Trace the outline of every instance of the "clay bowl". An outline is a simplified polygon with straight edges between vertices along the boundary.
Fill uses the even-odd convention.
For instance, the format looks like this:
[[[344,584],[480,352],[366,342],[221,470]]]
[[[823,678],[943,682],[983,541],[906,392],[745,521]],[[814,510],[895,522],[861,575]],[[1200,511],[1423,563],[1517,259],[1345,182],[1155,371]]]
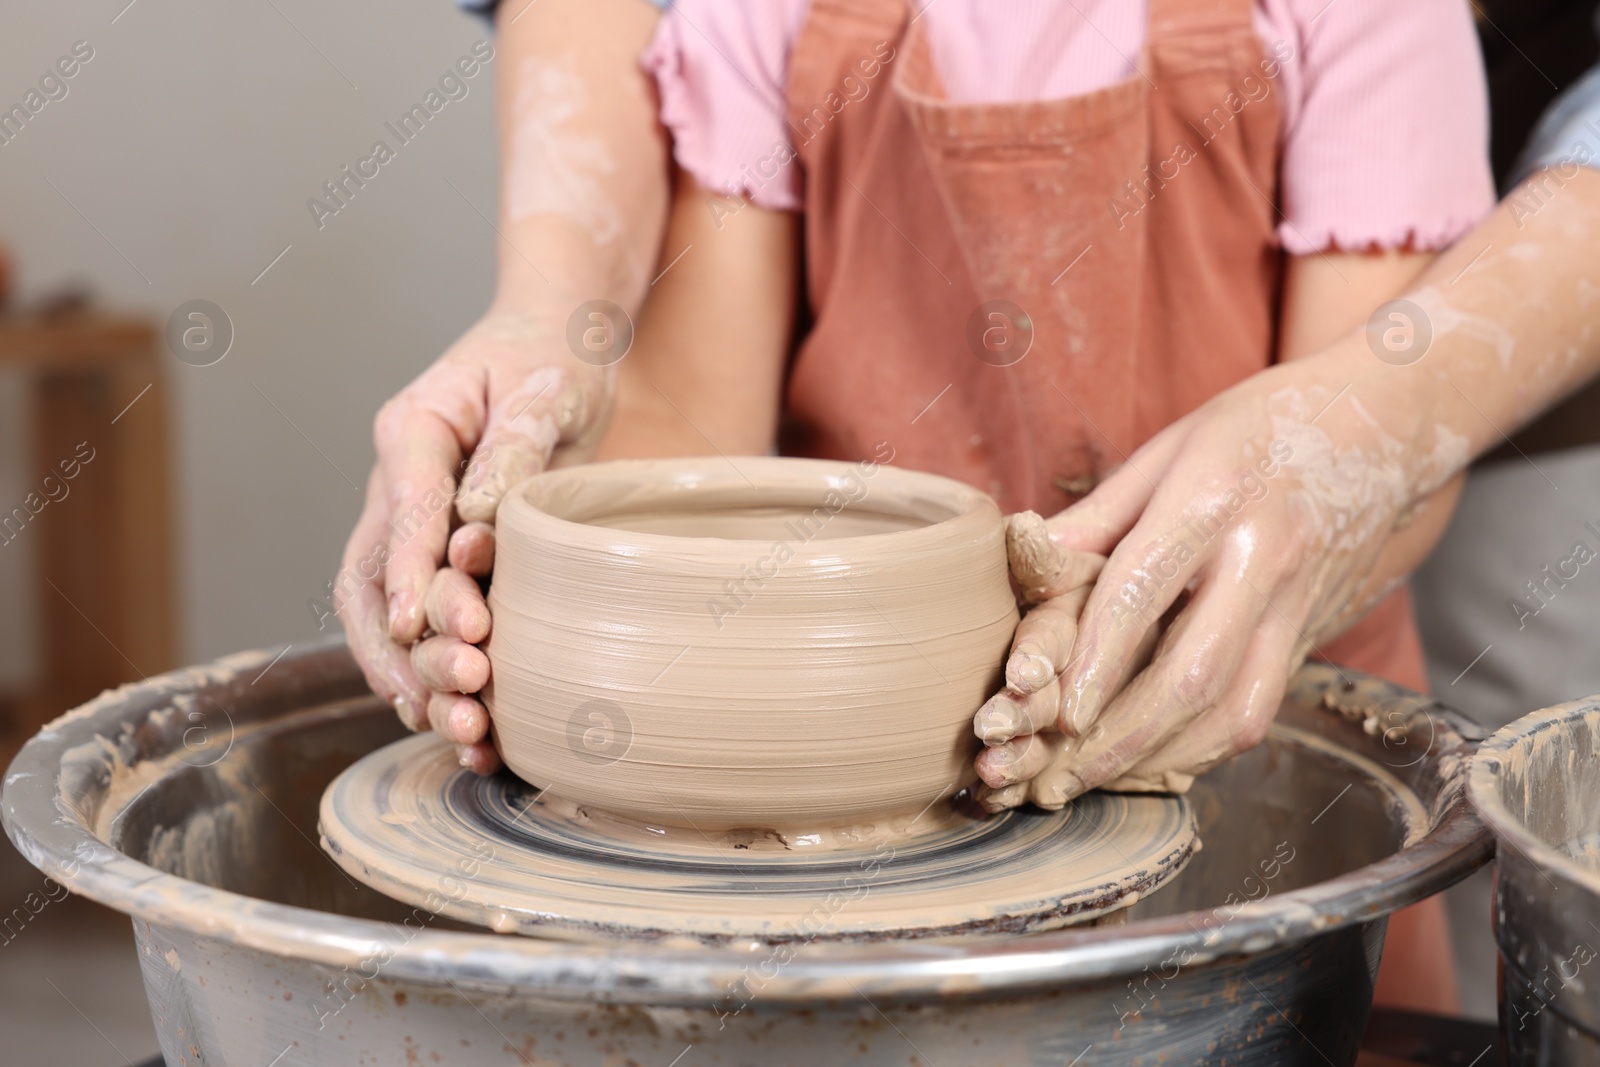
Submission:
[[[859,464],[769,457],[708,458],[611,462],[548,472],[517,486],[498,511],[496,573],[488,598],[495,624],[487,646],[493,676],[484,696],[505,765],[552,798],[649,824],[689,825],[701,831],[774,830],[790,835],[842,828],[906,826],[935,801],[973,780],[971,716],[997,686],[1018,615],[1008,582],[1002,517],[990,497],[959,482],[867,461]]]

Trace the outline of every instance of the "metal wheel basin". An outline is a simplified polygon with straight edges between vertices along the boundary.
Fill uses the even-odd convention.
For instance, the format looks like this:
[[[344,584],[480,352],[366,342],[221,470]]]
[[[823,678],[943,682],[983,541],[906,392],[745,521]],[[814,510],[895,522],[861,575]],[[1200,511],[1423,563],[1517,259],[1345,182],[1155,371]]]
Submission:
[[[392,712],[371,696],[341,643],[296,648],[269,668],[270,655],[249,653],[122,688],[60,718],[26,745],[5,776],[3,822],[15,846],[48,876],[133,918],[151,1010],[168,1064],[271,1065],[431,1063],[552,1067],[818,1067],[882,1065],[1240,1065],[1352,1065],[1368,1012],[1388,915],[1459,880],[1490,858],[1490,838],[1462,796],[1475,729],[1439,704],[1350,671],[1310,664],[1299,674],[1267,742],[1200,779],[1191,791],[1204,848],[1176,880],[1123,912],[1124,920],[1091,928],[942,942],[703,946],[692,943],[571,943],[493,934],[387,898],[351,880],[318,848],[316,816],[323,787],[353,760],[402,734]],[[460,887],[441,880],[441,903]]]
[[[1600,832],[1600,698],[1591,697],[1531,714],[1507,726],[1486,741],[1473,761],[1469,777],[1471,800],[1494,834],[1498,848],[1493,911],[1499,958],[1499,1008],[1506,1062],[1513,1067],[1587,1067],[1600,1064]]]

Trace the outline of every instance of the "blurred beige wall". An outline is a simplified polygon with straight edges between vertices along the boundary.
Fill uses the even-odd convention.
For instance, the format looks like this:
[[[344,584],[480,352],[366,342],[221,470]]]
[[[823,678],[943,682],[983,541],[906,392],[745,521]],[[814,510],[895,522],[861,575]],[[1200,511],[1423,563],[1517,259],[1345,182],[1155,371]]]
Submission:
[[[74,279],[88,283],[102,304],[164,320],[180,303],[204,298],[226,310],[236,332],[232,349],[220,363],[202,368],[165,358],[174,429],[182,650],[186,661],[316,636],[308,603],[332,574],[373,459],[369,423],[379,403],[431,361],[484,308],[492,292],[496,182],[492,62],[403,146],[389,129],[490,31],[443,0],[241,0],[222,4],[189,0],[64,0],[53,4],[8,4],[0,37],[0,110],[19,103],[78,41],[94,53],[21,128],[0,145],[0,238],[17,260],[19,295],[25,300]],[[371,152],[380,138],[397,151],[320,229],[306,201]],[[0,466],[16,469],[17,404],[0,396]],[[6,595],[0,642],[27,624],[15,595]],[[20,555],[1,559],[0,593],[16,589]],[[16,657],[0,656],[0,673],[20,670]]]

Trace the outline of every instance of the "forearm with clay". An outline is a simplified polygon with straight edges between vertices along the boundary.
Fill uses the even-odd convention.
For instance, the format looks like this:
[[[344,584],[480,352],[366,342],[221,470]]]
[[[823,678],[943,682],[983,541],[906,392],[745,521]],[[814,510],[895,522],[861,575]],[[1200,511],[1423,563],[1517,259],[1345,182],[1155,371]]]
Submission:
[[[1585,168],[1554,183],[1538,173],[1503,202],[1483,225],[1436,261],[1407,295],[1424,316],[1420,322],[1394,321],[1395,329],[1427,331],[1432,339],[1393,365],[1373,359],[1365,331],[1346,337],[1315,358],[1353,369],[1350,392],[1375,411],[1388,410],[1385,426],[1396,426],[1408,446],[1403,451],[1409,494],[1395,526],[1359,588],[1305,640],[1299,652],[1342,631],[1422,562],[1443,534],[1467,463],[1508,440],[1510,435],[1592,379],[1600,368],[1600,325],[1593,310],[1597,291],[1591,250],[1600,233],[1600,172]],[[1199,736],[1175,747],[1145,771],[1145,782],[1187,762],[1203,764],[1211,754]],[[1527,204],[1541,205],[1531,216]]]
[[[1072,562],[1063,569],[1084,579],[1127,549],[1119,546],[1140,526],[1157,528],[1156,548],[1169,566],[1174,547],[1188,551],[1186,530],[1256,478],[1240,452],[1259,463],[1273,450],[1273,423],[1266,394],[1276,389],[1289,401],[1310,376],[1305,369],[1282,373],[1273,370],[1230,391],[1157,436],[1099,491],[1046,523],[1036,516],[1014,516],[1010,524],[1013,569],[1033,606],[1023,619],[1006,672],[1007,686],[981,709],[974,726],[989,748],[977,762],[998,807],[1028,799],[1050,807],[1063,803],[1081,789],[1080,778],[1067,770],[1102,736],[1108,737],[1111,768],[1128,773],[1129,756],[1154,753],[1191,718],[1218,719],[1188,691],[1223,692],[1235,687],[1248,629],[1235,627],[1232,645],[1187,652],[1177,637],[1192,628],[1194,613],[1177,611],[1170,627],[1162,621],[1179,596],[1230,585],[1217,560],[1181,583],[1160,575],[1169,596],[1159,604],[1141,603],[1131,612],[1113,600],[1110,612],[1101,616],[1100,641],[1110,628],[1120,677],[1145,688],[1176,681],[1187,706],[1178,714],[1164,715],[1173,693],[1149,701],[1141,722],[1130,724],[1124,711],[1093,738],[1077,741],[1099,713],[1094,701],[1066,687],[1098,635],[1089,631],[1080,641],[1079,618],[1094,599],[1093,583],[1082,584],[1066,595],[1038,596],[1021,572],[1044,548],[1019,553],[1019,543],[1046,544]],[[1366,318],[1372,308],[1416,277],[1432,257],[1424,254],[1391,252],[1298,257],[1289,262],[1280,325],[1280,360],[1306,369],[1304,359]],[[1203,598],[1213,615],[1252,609],[1210,594]],[[1125,561],[1118,587],[1134,586],[1161,564],[1128,570]],[[1177,478],[1161,470],[1183,451],[1189,470]],[[1175,654],[1201,656],[1174,675]],[[1153,672],[1145,672],[1160,643],[1163,651]],[[1110,686],[1111,699],[1124,687],[1119,680]],[[1256,540],[1277,535],[1268,530],[1253,533]]]
[[[1470,460],[1590,378],[1600,366],[1587,247],[1600,232],[1600,176],[1584,170],[1530,217],[1526,199],[1504,203],[1480,228],[1431,264],[1409,293],[1432,337],[1426,350],[1376,359],[1363,327],[1306,358],[1279,365],[1223,395],[1153,440],[1098,492],[1049,523],[1057,550],[1109,553],[1113,559],[1075,620],[1068,664],[1057,681],[1061,740],[1042,744],[1026,733],[1049,715],[1025,705],[1010,742],[989,711],[988,749],[978,763],[996,807],[1031,799],[1060,804],[1093,785],[1182,789],[1195,773],[1255,743],[1269,724],[1290,670],[1319,643],[1340,632],[1424,558],[1443,530],[1461,472]],[[1187,596],[1149,666],[1147,627],[1130,627],[1118,593],[1140,574],[1171,563],[1169,530],[1215,506],[1232,486],[1193,457],[1244,453],[1234,480],[1276,442],[1283,442],[1277,494],[1246,510],[1204,566],[1181,568],[1141,619],[1149,623]],[[1029,700],[1029,671],[1015,662],[1007,668],[1013,704]]]
[[[1365,330],[1345,336],[1316,357],[1365,371],[1350,389],[1377,408],[1384,393],[1391,393],[1407,438],[1413,499],[1357,595],[1322,635],[1338,633],[1425,560],[1444,531],[1467,463],[1507,442],[1517,431],[1593,379],[1600,370],[1600,315],[1594,310],[1600,284],[1591,249],[1600,237],[1600,171],[1583,167],[1570,176],[1536,174],[1506,198],[1478,229],[1436,260],[1406,295],[1423,316],[1419,322],[1407,321],[1413,312],[1399,308],[1390,327],[1424,348],[1398,353],[1397,366],[1373,361]],[[1429,495],[1425,488],[1446,477],[1445,487]]]

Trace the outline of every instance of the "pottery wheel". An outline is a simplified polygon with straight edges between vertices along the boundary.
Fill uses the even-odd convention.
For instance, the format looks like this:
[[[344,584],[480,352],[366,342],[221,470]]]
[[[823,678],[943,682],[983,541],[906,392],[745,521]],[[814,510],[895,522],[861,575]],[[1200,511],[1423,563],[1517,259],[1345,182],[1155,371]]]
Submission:
[[[322,845],[348,873],[387,895],[433,912],[503,932],[572,939],[685,937],[710,942],[744,939],[772,942],[954,936],[1047,929],[1082,922],[1127,906],[1177,875],[1198,846],[1194,818],[1186,800],[1169,796],[1089,794],[1061,812],[1013,811],[989,817],[958,813],[947,800],[930,806],[930,812],[855,840],[822,841],[819,833],[788,842],[773,834],[707,836],[690,829],[635,827],[562,804],[506,772],[485,779],[457,766],[452,745],[426,733],[393,743],[359,760],[330,784],[321,801]]]

